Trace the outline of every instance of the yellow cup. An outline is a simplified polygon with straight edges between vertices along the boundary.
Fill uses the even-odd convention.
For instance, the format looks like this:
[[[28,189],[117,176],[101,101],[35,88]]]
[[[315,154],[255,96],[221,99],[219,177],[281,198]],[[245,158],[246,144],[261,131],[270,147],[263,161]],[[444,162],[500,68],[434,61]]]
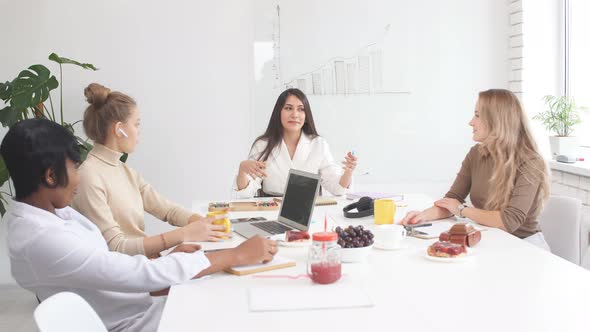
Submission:
[[[231,233],[232,229],[232,225],[230,219],[228,218],[224,218],[213,221],[214,226],[215,225],[221,225],[225,227],[224,232],[225,233]],[[209,212],[207,213],[207,217],[214,217],[220,215],[227,215],[227,211],[212,211],[214,212]],[[229,237],[225,237],[222,239],[229,239]]]
[[[374,201],[374,218],[375,224],[394,224],[395,208],[395,201],[391,199],[378,199]]]

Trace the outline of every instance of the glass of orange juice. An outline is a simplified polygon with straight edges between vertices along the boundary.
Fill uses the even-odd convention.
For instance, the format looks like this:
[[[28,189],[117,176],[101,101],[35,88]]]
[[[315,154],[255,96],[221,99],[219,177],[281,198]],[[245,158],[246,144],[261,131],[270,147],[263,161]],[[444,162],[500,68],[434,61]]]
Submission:
[[[223,232],[228,234],[231,233],[232,229],[232,225],[230,219],[226,217],[227,218],[216,219],[218,220],[213,221],[214,226],[215,225],[221,225],[225,227],[225,228]],[[213,211],[207,213],[207,217],[213,217],[221,215],[227,215],[228,211]],[[223,237],[223,239],[229,239],[229,237]]]

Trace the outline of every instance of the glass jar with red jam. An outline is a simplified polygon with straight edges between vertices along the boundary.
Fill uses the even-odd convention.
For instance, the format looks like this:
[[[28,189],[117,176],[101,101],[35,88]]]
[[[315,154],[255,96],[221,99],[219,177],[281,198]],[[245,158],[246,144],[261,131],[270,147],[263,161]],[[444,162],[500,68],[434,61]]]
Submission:
[[[341,275],[341,256],[340,247],[337,243],[338,237],[337,233],[333,232],[320,232],[312,234],[312,244],[310,247],[307,268],[308,274],[313,281],[320,284],[328,284],[333,283],[340,279]]]

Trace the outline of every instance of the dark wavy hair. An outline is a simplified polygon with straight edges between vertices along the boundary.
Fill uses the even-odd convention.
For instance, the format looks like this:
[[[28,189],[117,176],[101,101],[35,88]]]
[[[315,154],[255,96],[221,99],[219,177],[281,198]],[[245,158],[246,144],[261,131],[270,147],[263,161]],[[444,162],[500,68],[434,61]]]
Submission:
[[[66,160],[69,159],[77,163],[81,162],[80,154],[76,139],[72,133],[58,124],[46,119],[39,118],[20,121],[11,127],[0,145],[0,151],[14,184],[16,193],[15,198],[21,201],[36,192],[41,185],[50,188],[69,185],[66,166]],[[52,169],[56,175],[57,184],[51,185],[46,182],[45,174],[48,169]]]
[[[266,141],[267,145],[258,158],[259,161],[266,161],[269,157],[274,148],[280,144],[283,137],[283,127],[281,121],[281,112],[289,96],[295,96],[301,101],[304,107],[305,117],[305,121],[302,129],[303,133],[314,138],[319,136],[315,126],[309,102],[305,94],[301,90],[294,88],[286,90],[280,94],[276,102],[266,130],[264,134],[260,136],[254,141],[253,146],[260,140]]]

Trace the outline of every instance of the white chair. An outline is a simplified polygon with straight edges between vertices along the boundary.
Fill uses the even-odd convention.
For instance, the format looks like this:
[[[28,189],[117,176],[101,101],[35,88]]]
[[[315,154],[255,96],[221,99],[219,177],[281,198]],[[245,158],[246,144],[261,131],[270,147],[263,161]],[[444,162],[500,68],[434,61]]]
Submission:
[[[580,238],[581,244],[581,255],[580,253],[581,266],[586,269],[590,270],[590,208],[583,207],[582,213],[581,228],[581,234]],[[586,209],[586,211],[583,210]]]
[[[575,198],[560,196],[551,196],[539,218],[540,226],[544,236],[551,249],[552,253],[561,257],[577,265],[580,265],[580,235],[581,229],[580,225],[581,215],[581,201]]]
[[[40,332],[77,332],[81,331],[90,332],[108,332],[102,321],[93,309],[83,298],[76,294],[68,292],[63,292],[54,295],[43,301],[34,311],[34,318]]]

